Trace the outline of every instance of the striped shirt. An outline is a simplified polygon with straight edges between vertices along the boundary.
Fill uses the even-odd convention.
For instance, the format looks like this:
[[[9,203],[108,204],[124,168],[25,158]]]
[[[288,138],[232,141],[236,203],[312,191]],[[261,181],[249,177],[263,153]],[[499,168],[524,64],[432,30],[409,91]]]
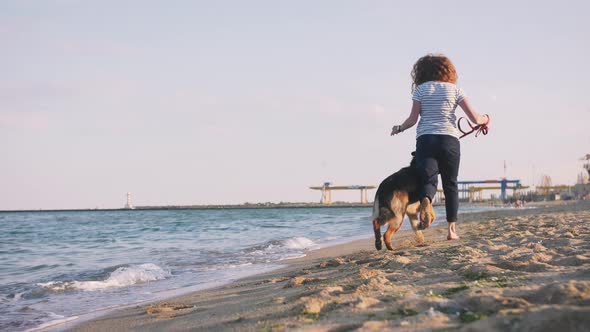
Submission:
[[[415,89],[412,99],[421,103],[420,116],[420,120],[417,127],[417,137],[427,134],[446,135],[457,137],[461,136],[456,124],[457,120],[455,113],[456,106],[465,98],[463,90],[452,83],[432,81],[428,81],[419,85]]]

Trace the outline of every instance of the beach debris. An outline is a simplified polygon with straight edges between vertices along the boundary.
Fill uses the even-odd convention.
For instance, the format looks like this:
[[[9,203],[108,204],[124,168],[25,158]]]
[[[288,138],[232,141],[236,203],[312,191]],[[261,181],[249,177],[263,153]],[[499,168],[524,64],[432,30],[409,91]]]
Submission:
[[[427,291],[429,292],[424,295],[427,297],[443,298],[441,297],[443,296],[437,293],[433,292],[432,288],[431,290]]]
[[[498,316],[479,321],[469,325],[469,331],[506,331],[510,330],[527,331],[585,331],[590,324],[590,308],[586,307],[564,306],[542,306],[538,308],[532,308],[523,312],[514,312],[519,316]]]
[[[398,263],[403,265],[411,263],[413,261],[410,258],[402,256],[395,256],[391,261]]]
[[[458,317],[461,322],[464,323],[469,323],[487,318],[487,316],[485,315],[474,313],[470,311],[464,311],[466,312],[461,312]]]
[[[458,316],[462,312],[466,310],[455,302],[448,300],[443,300],[445,301],[441,301],[437,304],[438,306],[439,311],[446,313],[448,315],[453,315]]]
[[[388,272],[399,270],[403,268],[408,264],[412,262],[412,259],[407,257],[401,256],[393,256],[382,264],[381,268]]]
[[[281,276],[283,277],[279,277],[266,280],[263,282],[270,283],[277,283],[285,281],[291,279],[291,277],[285,276]]]
[[[302,285],[307,279],[304,277],[293,277],[295,278],[291,278],[291,279],[287,285],[284,287],[291,287],[299,285]]]
[[[429,309],[428,309],[420,315],[414,319],[422,321],[422,323],[426,323],[431,324],[434,326],[438,326],[445,325],[450,319],[448,315],[437,310],[433,307],[429,307]],[[425,322],[424,318],[428,318]]]
[[[341,265],[346,264],[346,261],[342,258],[338,257],[327,261],[321,262],[319,265],[320,268],[335,267],[337,267]]]
[[[164,302],[162,303],[152,304],[147,308],[146,313],[149,315],[154,315],[158,318],[171,318],[187,314],[193,311],[194,307],[193,305],[190,305],[179,303]]]
[[[455,294],[463,291],[469,289],[470,286],[468,285],[460,285],[462,286],[453,287],[448,289],[441,293],[441,294],[443,297],[447,297],[451,296]],[[477,280],[473,283],[477,283],[478,282]]]
[[[326,305],[326,301],[323,300],[316,297],[301,297],[299,300],[300,302],[303,306],[303,314],[319,314],[324,306]]]
[[[380,275],[373,277],[365,280],[365,284],[357,287],[356,292],[358,293],[374,291],[385,291],[394,290],[394,288],[391,284],[388,279]]]
[[[285,285],[285,288],[288,288],[300,285],[302,285],[319,282],[326,280],[326,278],[308,278],[299,276],[297,277],[291,278],[291,279],[287,285]]]
[[[553,265],[562,266],[582,266],[582,265],[590,263],[590,258],[587,257],[583,255],[575,255],[573,256],[567,257],[563,257],[550,262],[549,264]]]
[[[377,276],[383,274],[383,271],[370,269],[362,268],[358,271],[363,280],[364,279],[369,279]]]
[[[323,297],[328,297],[332,295],[332,293],[337,293],[343,292],[343,287],[339,286],[329,286],[324,288],[320,291],[319,295]]]
[[[575,280],[571,280],[566,283],[562,282],[552,283],[541,288],[529,296],[525,296],[525,298],[532,302],[550,304],[567,304],[590,305],[590,281]]]
[[[469,264],[462,267],[458,270],[459,274],[464,278],[468,280],[473,281],[488,278],[498,273],[500,269],[493,266],[482,264],[475,263],[477,264]]]
[[[436,315],[436,314],[440,312],[436,311],[433,307],[430,307],[425,313],[426,315],[431,316],[431,317]]]
[[[547,262],[551,261],[553,257],[550,255],[549,255],[542,253],[535,253],[529,258],[533,261],[538,262]]]
[[[359,296],[356,300],[354,307],[360,309],[365,309],[369,307],[373,306],[381,302],[377,299],[369,297],[363,296]]]
[[[544,272],[553,268],[549,265],[544,263],[531,260],[527,262],[518,261],[514,260],[501,260],[494,265],[500,268],[513,271],[539,272]]]
[[[387,330],[388,326],[388,322],[386,321],[370,320],[363,322],[362,326],[359,329],[355,329],[355,331],[382,331]]]
[[[151,304],[148,308],[146,312],[147,314],[151,314],[176,310],[191,308],[194,306],[185,304],[164,302],[164,303],[155,304]]]
[[[419,312],[411,308],[405,307],[399,307],[396,312],[393,313],[402,317],[408,317],[415,316],[419,314]]]
[[[541,242],[543,241],[537,241],[539,242],[533,241],[529,241],[529,243],[525,246],[528,248],[532,249],[533,252],[540,252],[545,251],[548,249],[542,245]]]
[[[457,299],[464,307],[468,307],[471,311],[486,314],[495,314],[502,310],[511,309],[523,309],[529,307],[531,304],[527,301],[518,297],[507,297],[500,295],[501,291],[497,289],[488,289],[484,292],[478,293],[472,292],[464,297]]]

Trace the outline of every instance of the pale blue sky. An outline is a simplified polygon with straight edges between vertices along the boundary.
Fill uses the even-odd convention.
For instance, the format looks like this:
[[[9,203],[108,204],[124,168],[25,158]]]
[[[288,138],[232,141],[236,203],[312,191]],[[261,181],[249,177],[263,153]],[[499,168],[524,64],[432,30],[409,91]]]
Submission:
[[[415,128],[395,137],[388,136],[392,125],[401,123],[408,116],[411,104],[410,73],[413,62],[428,52],[442,52],[450,57],[458,69],[459,83],[478,112],[491,114],[492,124],[488,137],[463,139],[460,180],[497,179],[503,177],[503,161],[507,159],[508,175],[530,185],[533,175],[550,174],[554,183],[573,184],[582,168],[578,158],[590,152],[589,47],[590,34],[589,7],[586,1],[496,1],[492,2],[450,1],[61,1],[4,1],[0,3],[0,126],[0,209],[121,207],[129,190],[136,205],[306,201],[319,201],[319,193],[307,188],[330,180],[335,184],[378,184],[380,180],[408,163],[415,144]],[[359,200],[356,192],[334,194],[334,200]]]

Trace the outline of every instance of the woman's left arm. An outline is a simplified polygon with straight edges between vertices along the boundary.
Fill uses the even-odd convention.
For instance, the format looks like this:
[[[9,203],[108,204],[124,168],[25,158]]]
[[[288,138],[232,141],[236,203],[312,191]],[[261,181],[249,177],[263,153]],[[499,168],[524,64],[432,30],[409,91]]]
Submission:
[[[401,125],[397,125],[392,128],[391,136],[392,134],[392,136],[400,133],[407,129],[411,128],[412,127],[417,123],[419,117],[421,105],[422,104],[418,101],[414,100],[413,103],[410,115],[409,116]]]

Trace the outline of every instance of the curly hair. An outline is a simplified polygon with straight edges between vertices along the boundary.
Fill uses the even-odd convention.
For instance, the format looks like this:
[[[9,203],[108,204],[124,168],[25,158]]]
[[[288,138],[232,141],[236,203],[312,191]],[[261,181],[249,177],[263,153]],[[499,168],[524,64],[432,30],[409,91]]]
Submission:
[[[441,54],[428,54],[420,58],[414,65],[411,74],[413,83],[412,84],[412,92],[419,85],[425,82],[432,81],[441,81],[455,84],[458,77],[454,66],[450,59]]]

